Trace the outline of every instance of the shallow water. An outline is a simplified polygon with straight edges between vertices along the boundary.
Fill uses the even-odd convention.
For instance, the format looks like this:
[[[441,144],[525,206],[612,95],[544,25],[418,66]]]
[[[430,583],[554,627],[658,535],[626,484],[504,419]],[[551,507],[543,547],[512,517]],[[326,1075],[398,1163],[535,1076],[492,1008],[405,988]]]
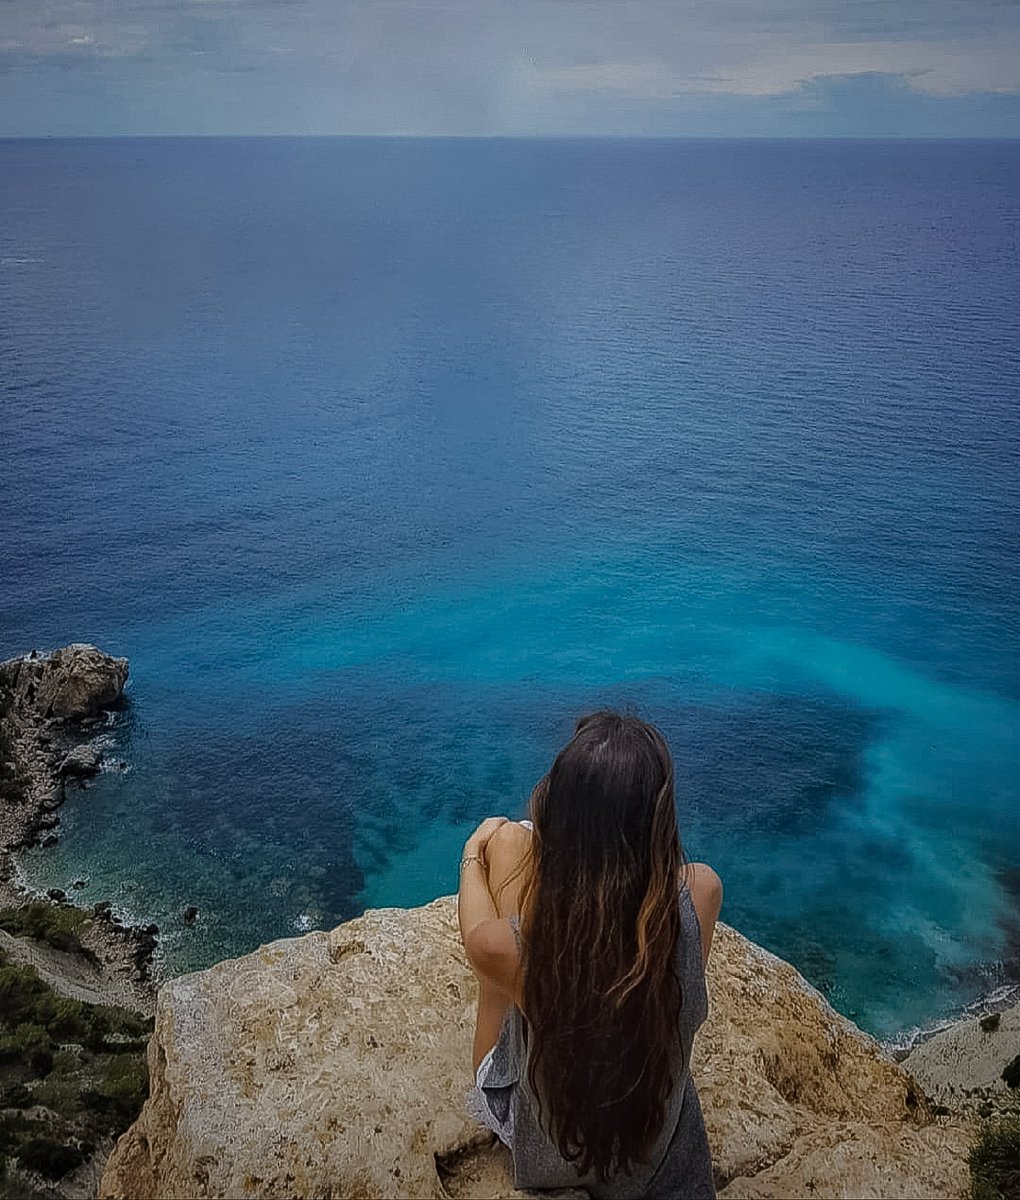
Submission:
[[[88,877],[83,899],[109,898],[164,927],[163,968],[175,972],[382,904],[412,904],[454,889],[461,840],[488,813],[516,815],[580,711],[620,703],[660,723],[677,753],[681,822],[690,855],[714,862],[726,882],[725,919],[797,965],[845,1012],[884,1037],[931,1021],[1020,976],[1017,532],[1020,152],[1011,144],[351,141],[347,140],[1,142],[0,343],[3,352],[0,654],[88,639],[131,659],[130,708],[108,732],[115,768],[64,808],[60,845],[28,856],[27,872],[45,887]],[[188,902],[202,910],[193,929],[179,919]]]

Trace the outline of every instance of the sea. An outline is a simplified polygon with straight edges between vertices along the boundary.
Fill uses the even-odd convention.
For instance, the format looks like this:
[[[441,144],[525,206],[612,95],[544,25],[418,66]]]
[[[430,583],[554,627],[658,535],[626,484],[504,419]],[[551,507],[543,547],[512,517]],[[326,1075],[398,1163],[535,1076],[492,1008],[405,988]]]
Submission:
[[[725,883],[724,920],[798,967],[838,1010],[894,1043],[1020,983],[1020,261],[1020,142],[167,138],[0,141],[0,658],[83,640],[130,659],[129,704],[94,735],[107,752],[103,775],[62,809],[59,844],[24,856],[27,880],[161,926],[160,971],[170,976],[383,906],[416,905],[455,891],[462,841],[484,816],[524,817],[529,793],[582,713],[610,704],[658,723],[676,755],[678,811],[687,857],[713,863]]]

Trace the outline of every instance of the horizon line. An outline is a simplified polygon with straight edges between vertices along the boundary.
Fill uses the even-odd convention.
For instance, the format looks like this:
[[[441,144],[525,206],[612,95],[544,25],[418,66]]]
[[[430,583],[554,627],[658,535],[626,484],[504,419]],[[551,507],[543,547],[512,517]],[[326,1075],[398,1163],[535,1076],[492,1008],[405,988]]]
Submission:
[[[844,142],[858,141],[881,142],[1020,142],[1020,134],[969,135],[909,134],[652,134],[630,133],[535,133],[513,134],[407,133],[185,133],[118,133],[32,134],[0,133],[0,142],[16,141],[171,140],[355,140],[510,141],[612,141],[769,142]]]

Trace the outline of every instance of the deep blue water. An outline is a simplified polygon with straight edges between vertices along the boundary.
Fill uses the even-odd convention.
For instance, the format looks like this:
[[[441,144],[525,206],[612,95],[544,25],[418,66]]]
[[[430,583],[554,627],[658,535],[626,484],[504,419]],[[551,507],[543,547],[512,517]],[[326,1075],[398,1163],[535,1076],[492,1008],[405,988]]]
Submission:
[[[490,812],[520,817],[529,790],[582,711],[605,702],[632,707],[665,728],[677,755],[681,822],[690,855],[712,861],[726,883],[725,919],[800,967],[843,1010],[880,1035],[896,1035],[1020,977],[1020,605],[1016,593],[1019,505],[1020,147],[1017,143],[213,140],[0,142],[0,504],[0,655],[86,639],[131,659],[130,709],[104,734],[129,771],[108,773],[64,809],[60,846],[30,855],[27,873],[44,887],[87,876],[83,899],[109,898],[164,927],[163,968],[172,973],[382,904],[411,904],[454,890],[461,841]],[[193,930],[179,919],[187,902],[202,910]]]

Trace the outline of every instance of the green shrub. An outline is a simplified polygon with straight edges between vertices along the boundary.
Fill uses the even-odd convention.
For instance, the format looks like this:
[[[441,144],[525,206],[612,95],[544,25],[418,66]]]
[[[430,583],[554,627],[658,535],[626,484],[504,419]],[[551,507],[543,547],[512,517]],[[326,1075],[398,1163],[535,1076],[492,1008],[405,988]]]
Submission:
[[[971,1177],[971,1200],[1020,1200],[1020,1114],[1010,1114],[985,1123],[968,1157]]]
[[[0,1156],[9,1154],[13,1151],[26,1139],[26,1135],[30,1135],[40,1132],[43,1128],[40,1122],[27,1117],[20,1112],[14,1113],[9,1112],[0,1115]]]
[[[0,1088],[0,1109],[17,1108],[27,1108],[33,1103],[33,1094],[24,1084],[19,1082]]]
[[[0,964],[0,1057],[4,1056],[4,1047],[19,1025],[29,1023],[48,1032],[46,1048],[53,1049],[58,1042],[77,1042],[96,1052],[134,1050],[147,1039],[152,1027],[151,1020],[117,1007],[96,1006],[59,996],[41,979],[33,968]],[[112,1034],[121,1034],[131,1041],[107,1046],[106,1039]],[[13,1052],[29,1047],[11,1044]]]
[[[13,1031],[0,1039],[0,1061],[20,1060],[28,1063],[32,1071],[39,1076],[44,1076],[52,1070],[53,1065],[52,1042],[49,1034],[45,1027],[34,1023],[23,1023],[16,1026]]]
[[[136,1118],[148,1094],[149,1084],[147,1064],[143,1056],[133,1055],[114,1058],[107,1066],[100,1090],[110,1100],[114,1115],[127,1124]]]
[[[33,968],[14,965],[0,956],[0,1114],[0,1162],[18,1163],[51,1179],[60,1178],[92,1153],[90,1144],[119,1136],[137,1116],[149,1088],[143,1052],[153,1021],[121,1008],[91,1005],[57,995]],[[34,1104],[43,1105],[48,1110],[44,1119],[19,1111]],[[0,1184],[0,1200],[12,1200],[10,1177]],[[39,1200],[50,1191],[29,1190]],[[61,1050],[65,1042],[81,1049]],[[17,1200],[29,1200],[23,1187]]]
[[[109,1062],[98,1087],[81,1092],[81,1103],[89,1109],[112,1118],[118,1128],[125,1128],[137,1117],[148,1094],[149,1082],[147,1064],[142,1056],[134,1055],[115,1058]]]
[[[7,804],[20,804],[24,802],[27,792],[28,777],[16,762],[13,744],[8,734],[4,721],[11,705],[11,695],[0,682],[0,802]]]
[[[12,1056],[29,1053],[37,1049],[48,1049],[50,1045],[50,1037],[46,1028],[38,1024],[30,1022],[19,1023],[0,1043],[0,1054]]]
[[[53,995],[52,991],[39,977],[33,968],[5,964],[0,967],[0,1028],[9,1030],[30,1017],[34,1017],[41,1007],[44,1013]]]
[[[47,943],[57,949],[85,954],[89,958],[95,957],[82,946],[78,935],[84,925],[91,920],[90,914],[73,906],[34,901],[18,908],[0,909],[0,927],[15,936],[27,937]]]
[[[57,1180],[81,1164],[86,1156],[81,1147],[62,1143],[46,1137],[37,1137],[25,1142],[18,1151],[17,1158],[20,1165],[26,1169],[35,1171],[48,1179]]]

